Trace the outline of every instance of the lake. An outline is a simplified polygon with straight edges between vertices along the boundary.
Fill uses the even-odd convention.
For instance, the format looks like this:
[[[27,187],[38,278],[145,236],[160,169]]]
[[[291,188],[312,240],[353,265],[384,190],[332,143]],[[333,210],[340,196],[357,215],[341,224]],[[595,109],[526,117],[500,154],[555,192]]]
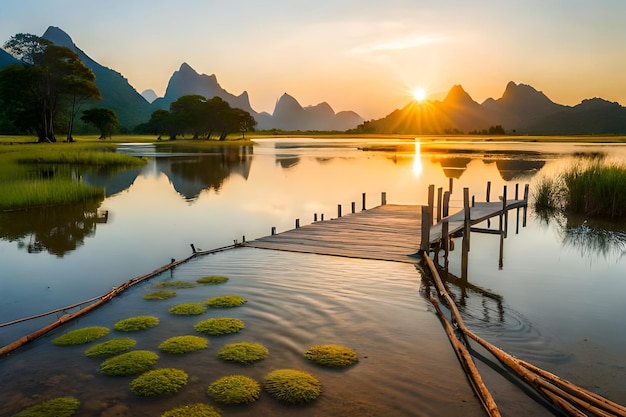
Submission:
[[[191,254],[191,248],[212,249],[270,234],[272,226],[279,232],[313,221],[314,215],[336,218],[339,203],[347,214],[353,201],[360,211],[363,192],[369,209],[380,204],[382,191],[390,204],[426,204],[428,184],[447,189],[452,178],[452,210],[462,208],[462,189],[467,186],[478,201],[484,201],[487,181],[491,182],[491,199],[495,201],[506,184],[510,199],[517,183],[522,187],[581,160],[581,155],[604,155],[608,160],[626,161],[625,145],[491,142],[464,143],[449,137],[445,142],[344,139],[262,139],[257,146],[181,151],[145,144],[124,144],[118,151],[150,157],[147,165],[140,169],[115,172],[84,172],[83,181],[106,187],[107,197],[102,203],[18,213],[0,213],[0,322],[5,322],[59,308],[106,293],[124,281]],[[432,352],[432,359],[410,356],[410,346],[425,342],[433,331],[434,313],[419,292],[421,275],[413,266],[246,249],[236,249],[196,259],[153,280],[187,279],[216,273],[232,277],[224,287],[181,290],[175,300],[155,304],[142,300],[142,295],[152,290],[151,283],[142,284],[111,303],[0,360],[2,375],[0,404],[28,404],[27,398],[52,392],[59,380],[71,392],[81,392],[91,410],[80,415],[104,415],[99,410],[123,409],[118,415],[158,415],[171,401],[204,400],[189,390],[173,399],[148,403],[136,399],[110,378],[102,378],[93,359],[82,357],[83,347],[53,348],[50,340],[64,331],[88,325],[107,325],[132,315],[166,311],[154,332],[138,335],[138,345],[149,346],[178,332],[177,320],[167,314],[167,307],[181,302],[205,299],[212,291],[241,294],[250,301],[235,313],[244,317],[253,335],[281,357],[251,370],[258,379],[273,366],[299,366],[299,352],[320,337],[341,339],[369,356],[342,374],[317,370],[332,389],[314,405],[299,411],[299,415],[315,415],[321,406],[327,416],[362,410],[361,415],[428,415],[443,408],[455,415],[464,399],[441,396],[441,387],[456,377],[450,369],[437,384],[426,384],[418,375],[404,378],[380,373],[401,361],[404,367],[425,368],[440,360],[457,360],[452,353]],[[501,266],[498,258],[500,238],[487,234],[472,233],[467,278],[480,292],[452,285],[468,327],[500,348],[622,404],[626,403],[625,315],[626,273],[626,227],[622,224],[600,224],[582,219],[543,219],[529,209],[524,227],[515,212],[510,213]],[[0,346],[49,323],[50,316],[0,328]],[[264,398],[258,409],[226,408],[224,415],[284,415],[285,410]],[[457,238],[449,260],[449,273],[461,277],[461,238]],[[227,374],[228,368],[214,360],[206,366]],[[388,350],[388,355],[368,368],[368,359]],[[186,317],[178,325],[190,327],[197,319]],[[211,382],[212,374],[201,375],[199,385]],[[345,385],[358,391],[349,402]],[[211,350],[224,342],[211,340]],[[165,363],[177,363],[173,358],[161,358]]]

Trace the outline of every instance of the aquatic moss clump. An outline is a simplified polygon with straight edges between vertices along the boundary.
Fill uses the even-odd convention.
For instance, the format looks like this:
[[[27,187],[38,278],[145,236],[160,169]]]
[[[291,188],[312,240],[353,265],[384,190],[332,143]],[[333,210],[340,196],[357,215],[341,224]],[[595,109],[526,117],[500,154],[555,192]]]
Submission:
[[[89,343],[102,337],[108,334],[110,330],[105,327],[88,327],[84,328],[71,331],[53,339],[52,343],[59,346],[76,345]]]
[[[115,376],[137,375],[147,371],[158,361],[159,357],[156,353],[144,350],[137,350],[118,355],[105,360],[100,366],[100,372],[108,375]]]
[[[130,388],[132,392],[139,396],[146,397],[151,397],[169,395],[176,393],[179,390],[188,382],[188,374],[182,370],[174,368],[162,368],[148,371],[147,371],[130,382]]]
[[[210,319],[204,320],[194,325],[194,329],[199,332],[211,335],[220,335],[234,333],[238,332],[245,327],[244,322],[238,319],[232,318],[212,318]]]
[[[214,276],[208,276],[197,279],[196,282],[202,284],[210,284],[212,285],[224,283],[228,281],[229,279],[228,277],[222,276],[212,275]]]
[[[73,397],[61,397],[53,399],[38,404],[28,408],[18,413],[13,415],[13,417],[48,417],[52,416],[57,417],[69,417],[75,414],[80,404],[79,400]]]
[[[227,361],[243,363],[253,363],[266,358],[269,354],[269,350],[264,346],[258,343],[242,342],[225,345],[218,351],[218,357],[223,360]]]
[[[170,307],[168,311],[172,314],[179,315],[198,315],[204,313],[207,309],[206,305],[199,303],[183,303]]]
[[[322,387],[321,383],[312,375],[304,371],[292,369],[279,369],[271,372],[266,375],[264,381],[265,390],[272,396],[281,401],[292,404],[303,404],[314,400],[320,395]]]
[[[164,412],[160,417],[220,417],[221,415],[220,411],[213,407],[202,403],[193,404],[180,406],[168,411]]]
[[[158,348],[163,351],[172,354],[183,354],[192,352],[206,348],[208,345],[208,340],[198,336],[186,335],[184,336],[178,336],[170,338],[159,344]]]
[[[232,404],[251,403],[259,399],[261,388],[259,383],[252,378],[242,375],[230,375],[220,378],[208,386],[207,392],[211,396],[218,402],[226,404]]]
[[[165,282],[160,282],[155,284],[155,287],[160,288],[176,288],[180,289],[193,288],[195,287],[195,284],[191,282],[183,281],[163,281]]]
[[[174,291],[166,290],[161,290],[149,293],[148,293],[143,296],[144,299],[149,300],[163,300],[175,297],[178,294]]]
[[[240,296],[234,295],[225,295],[223,296],[219,296],[207,299],[205,303],[211,307],[216,308],[228,308],[235,307],[243,305],[246,301],[246,299]]]
[[[85,355],[89,357],[93,357],[110,356],[119,354],[128,350],[135,346],[136,341],[130,338],[116,338],[98,344],[93,346],[89,348],[85,351]]]
[[[337,368],[350,366],[351,365],[358,361],[358,354],[352,349],[345,346],[334,344],[325,344],[321,345],[315,345],[308,349],[304,354],[305,358],[320,365]]]
[[[117,330],[126,332],[135,331],[141,330],[153,327],[159,324],[159,318],[152,316],[137,316],[124,319],[119,321],[114,324],[114,328]]]

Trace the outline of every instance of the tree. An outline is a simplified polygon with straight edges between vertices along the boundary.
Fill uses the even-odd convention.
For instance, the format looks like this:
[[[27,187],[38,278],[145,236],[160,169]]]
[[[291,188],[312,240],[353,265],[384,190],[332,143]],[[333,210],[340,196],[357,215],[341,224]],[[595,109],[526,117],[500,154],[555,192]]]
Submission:
[[[207,132],[207,125],[206,98],[200,95],[186,95],[180,97],[175,101],[170,104],[170,111],[182,125],[184,130],[192,134],[194,139],[198,139],[199,136]]]
[[[39,102],[33,91],[32,86],[35,82],[36,78],[36,72],[33,67],[27,67],[20,64],[14,64],[6,67],[0,71],[0,110],[3,114],[5,120],[3,133],[32,133],[39,134]]]
[[[106,108],[92,108],[84,111],[80,119],[85,123],[94,125],[100,132],[100,136],[99,139],[106,139],[106,137],[110,137],[115,131],[119,123],[118,117],[114,110]]]
[[[54,125],[57,112],[65,105],[71,105],[69,125],[68,139],[72,138],[73,120],[82,102],[88,98],[100,98],[100,93],[94,82],[95,76],[84,64],[76,54],[68,48],[55,45],[45,39],[29,34],[17,34],[4,44],[6,49],[25,64],[25,73],[12,72],[8,74],[17,77],[17,81],[29,80],[28,88],[20,93],[11,88],[7,89],[12,94],[3,98],[6,104],[12,106],[28,106],[23,110],[38,114],[39,120],[28,128],[37,132],[40,142],[56,142],[56,138]],[[30,98],[24,99],[21,94],[26,94]],[[31,94],[35,99],[30,102]]]

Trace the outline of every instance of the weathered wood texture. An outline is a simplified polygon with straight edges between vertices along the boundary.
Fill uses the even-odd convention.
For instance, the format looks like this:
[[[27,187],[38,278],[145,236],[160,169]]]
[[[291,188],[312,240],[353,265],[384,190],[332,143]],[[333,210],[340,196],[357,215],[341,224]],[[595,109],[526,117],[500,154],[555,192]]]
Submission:
[[[356,258],[382,260],[411,263],[415,263],[419,260],[408,255],[416,254],[420,246],[421,228],[421,206],[409,205],[384,205],[354,214],[350,214],[336,219],[313,223],[302,227],[262,238],[246,243],[250,247],[298,252],[322,254]]]
[[[280,233],[268,236],[246,243],[247,246],[258,248],[359,258],[412,263],[418,262],[417,258],[413,256],[420,248],[422,237],[422,206],[412,205],[383,205],[375,208],[333,219],[314,223]],[[478,203],[470,209],[470,219],[472,225],[500,214],[503,206],[501,202],[493,203]],[[462,229],[464,216],[462,211],[445,218],[430,230],[430,243],[441,240],[442,222],[449,221],[449,235]],[[525,205],[524,200],[512,200],[507,203],[507,210]]]

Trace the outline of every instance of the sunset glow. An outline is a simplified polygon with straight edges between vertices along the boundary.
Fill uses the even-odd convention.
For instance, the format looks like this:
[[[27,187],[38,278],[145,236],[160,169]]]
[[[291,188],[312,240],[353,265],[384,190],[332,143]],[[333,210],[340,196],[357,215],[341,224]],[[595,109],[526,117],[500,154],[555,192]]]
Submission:
[[[413,96],[415,100],[419,103],[423,102],[427,97],[427,93],[425,89],[422,87],[417,87],[413,92]]]

